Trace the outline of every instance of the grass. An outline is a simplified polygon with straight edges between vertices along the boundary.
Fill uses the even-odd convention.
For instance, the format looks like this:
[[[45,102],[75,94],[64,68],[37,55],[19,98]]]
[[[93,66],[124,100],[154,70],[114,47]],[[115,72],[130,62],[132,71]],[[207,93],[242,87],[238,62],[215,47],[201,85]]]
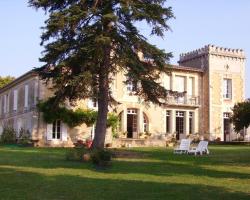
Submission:
[[[1,147],[0,148],[0,199],[9,200],[13,200],[17,199],[24,200],[62,199],[69,200],[74,199],[101,200],[105,199],[124,200],[133,199],[137,200],[158,199],[236,199],[250,199],[250,146],[210,146],[211,155],[207,156],[199,157],[183,155],[173,155],[172,149],[154,148],[148,148],[134,149],[130,150],[146,156],[139,158],[128,159],[122,158],[114,160],[111,168],[101,171],[96,170],[91,163],[82,163],[65,161],[65,154],[68,149],[29,148],[11,147]]]

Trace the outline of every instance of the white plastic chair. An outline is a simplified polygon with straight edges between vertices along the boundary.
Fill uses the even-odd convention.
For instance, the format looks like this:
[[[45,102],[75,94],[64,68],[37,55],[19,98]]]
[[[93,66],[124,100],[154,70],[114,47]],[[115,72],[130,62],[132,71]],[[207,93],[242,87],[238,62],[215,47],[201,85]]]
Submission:
[[[191,140],[187,139],[182,139],[180,144],[179,147],[175,148],[174,151],[175,154],[180,154],[184,153],[185,154],[190,150],[190,146]]]
[[[205,154],[209,154],[208,145],[208,141],[200,141],[197,147],[194,147],[189,150],[188,151],[189,154],[193,154],[197,155],[199,153],[201,155]]]

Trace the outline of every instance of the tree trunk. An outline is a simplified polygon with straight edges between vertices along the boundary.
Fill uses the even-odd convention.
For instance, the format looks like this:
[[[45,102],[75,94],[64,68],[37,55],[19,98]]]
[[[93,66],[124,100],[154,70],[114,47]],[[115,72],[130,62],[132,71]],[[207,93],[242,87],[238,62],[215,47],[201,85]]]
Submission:
[[[110,48],[106,48],[105,51],[105,56],[103,64],[100,68],[99,79],[99,86],[98,105],[98,113],[94,139],[92,147],[94,149],[103,149],[104,147],[106,133],[107,125],[108,105],[109,98],[108,93],[109,95],[109,76],[110,56]]]

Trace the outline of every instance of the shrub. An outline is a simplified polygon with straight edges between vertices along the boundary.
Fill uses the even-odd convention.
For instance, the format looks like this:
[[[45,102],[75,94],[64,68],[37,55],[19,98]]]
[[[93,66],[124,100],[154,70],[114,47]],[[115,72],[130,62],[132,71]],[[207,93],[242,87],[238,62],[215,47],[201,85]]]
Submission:
[[[27,145],[31,144],[31,134],[29,130],[25,130],[24,128],[21,128],[19,132],[19,134],[18,143],[22,145]]]
[[[78,139],[76,143],[74,143],[74,145],[76,148],[81,148],[85,147],[83,140],[79,139],[79,141]]]
[[[153,134],[149,132],[145,132],[145,136],[146,135],[149,137]]]
[[[66,160],[71,161],[82,161],[83,159],[83,155],[88,152],[87,151],[85,148],[72,148],[74,149],[70,149],[67,153],[66,156]]]
[[[112,153],[110,151],[106,150],[94,150],[91,155],[91,158],[94,165],[101,166],[109,166],[111,161],[112,155]]]
[[[1,137],[1,143],[6,144],[15,144],[16,142],[16,130],[15,132],[14,128],[10,127],[4,127]]]
[[[114,138],[119,138],[119,136],[118,132],[114,131],[116,132],[112,132],[113,139]]]
[[[231,141],[244,141],[244,137],[242,136],[240,136],[235,139]]]

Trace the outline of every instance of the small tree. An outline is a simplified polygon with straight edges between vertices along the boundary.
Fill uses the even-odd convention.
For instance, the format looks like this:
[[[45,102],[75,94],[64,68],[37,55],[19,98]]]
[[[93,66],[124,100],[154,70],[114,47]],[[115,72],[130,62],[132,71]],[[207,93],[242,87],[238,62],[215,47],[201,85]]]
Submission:
[[[0,75],[0,88],[4,87],[6,85],[11,82],[16,78],[14,77],[9,76],[3,77],[1,77]]]
[[[231,121],[233,122],[234,126],[234,130],[237,132],[239,132],[244,129],[249,127],[250,123],[250,99],[247,100],[243,102],[238,103],[235,105],[234,106],[232,110],[233,111],[233,115],[231,117]]]
[[[140,32],[135,22],[146,22],[151,28],[151,34],[162,37],[164,36],[164,31],[170,30],[167,21],[174,17],[171,8],[166,6],[166,0],[54,0],[29,0],[29,5],[37,9],[41,8],[48,14],[48,18],[45,22],[44,32],[41,37],[42,40],[41,45],[45,45],[45,50],[43,56],[40,60],[46,64],[37,70],[44,81],[52,80],[55,96],[53,106],[58,105],[66,100],[73,102],[79,99],[83,99],[88,98],[97,99],[98,105],[98,113],[96,126],[95,137],[93,144],[93,148],[103,148],[105,139],[107,123],[108,107],[114,100],[110,89],[110,84],[113,80],[113,76],[120,71],[124,72],[128,78],[126,83],[132,82],[141,86],[136,88],[136,94],[148,101],[158,104],[162,104],[162,100],[167,96],[167,90],[159,84],[160,74],[168,71],[166,64],[171,56],[153,45],[149,44],[147,40]],[[137,53],[140,52],[144,55],[143,61]]]

